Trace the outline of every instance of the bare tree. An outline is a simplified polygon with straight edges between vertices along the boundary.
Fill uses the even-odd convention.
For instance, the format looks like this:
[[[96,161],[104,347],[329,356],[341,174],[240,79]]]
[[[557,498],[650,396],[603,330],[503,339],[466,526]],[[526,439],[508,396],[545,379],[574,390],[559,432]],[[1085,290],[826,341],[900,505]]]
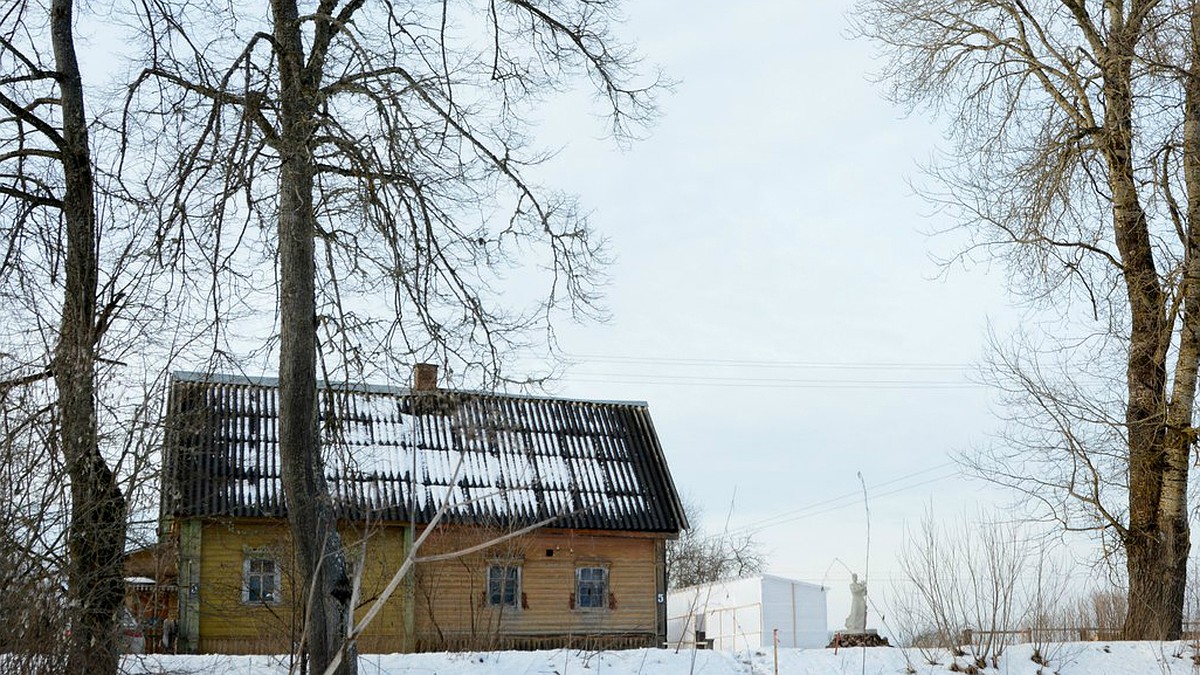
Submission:
[[[1187,506],[1189,454],[1196,437],[1192,422],[1200,339],[1200,6],[1188,1],[992,0],[964,3],[941,0],[865,0],[858,6],[857,29],[880,44],[889,60],[882,75],[894,99],[912,107],[927,105],[948,115],[954,145],[931,175],[939,186],[926,194],[965,226],[973,241],[962,257],[1001,255],[1011,266],[1012,288],[1034,306],[1063,311],[1063,322],[1028,340],[1042,349],[1001,355],[999,373],[1018,425],[980,472],[1041,498],[1046,514],[1070,527],[1109,534],[1123,558],[1129,587],[1127,638],[1178,638],[1190,541]],[[1099,370],[1113,356],[1119,379]]]
[[[126,108],[133,119],[148,113],[186,122],[177,161],[165,162],[173,178],[162,216],[180,263],[194,266],[194,243],[203,238],[215,298],[253,262],[278,263],[278,359],[281,385],[280,442],[289,512],[304,587],[311,589],[307,647],[313,670],[324,670],[342,642],[349,590],[340,542],[331,517],[320,455],[316,403],[317,376],[359,382],[380,372],[394,378],[414,361],[441,361],[491,383],[510,379],[503,361],[543,332],[552,338],[550,318],[561,311],[594,316],[603,250],[571,199],[543,190],[525,177],[526,167],[542,157],[527,146],[523,115],[538,98],[558,89],[576,72],[590,76],[620,136],[651,116],[655,81],[631,85],[633,57],[610,36],[616,0],[568,0],[545,5],[518,0],[406,3],[324,0],[303,7],[294,0],[272,0],[268,18],[251,8],[206,6],[198,11],[192,3],[148,4],[143,24],[153,52]],[[529,304],[514,303],[504,275],[516,268],[545,288]]]
[[[0,121],[0,165],[0,195],[4,199],[6,249],[0,269],[7,290],[35,286],[44,290],[23,293],[26,299],[53,288],[62,294],[59,302],[33,309],[34,315],[56,306],[62,308],[58,323],[40,363],[13,373],[0,393],[52,377],[56,388],[53,445],[62,455],[70,489],[70,521],[66,524],[68,595],[72,608],[68,672],[113,673],[118,666],[117,623],[125,592],[121,570],[125,537],[125,501],[116,476],[100,450],[96,388],[97,347],[115,307],[99,301],[100,260],[98,243],[96,182],[90,146],[89,124],[73,31],[73,3],[69,0],[53,0],[48,6],[31,3],[9,4],[0,19],[0,106],[6,114]],[[24,328],[37,336],[36,323],[46,322],[44,314]],[[36,38],[49,39],[50,54]]]
[[[693,498],[686,498],[684,504],[687,520],[693,526],[681,532],[678,539],[668,541],[666,548],[667,577],[670,588],[680,588],[726,580],[742,578],[762,573],[765,566],[766,556],[752,532],[710,534],[698,525],[702,517],[702,512]]]
[[[0,351],[0,432],[5,492],[11,495],[3,516],[5,547],[27,593],[8,596],[16,614],[56,620],[54,643],[30,635],[20,639],[25,648],[39,650],[64,641],[66,658],[51,670],[76,673],[115,673],[121,646],[118,633],[125,591],[123,568],[128,524],[150,530],[144,502],[148,485],[156,483],[152,459],[166,361],[193,338],[193,327],[172,316],[176,291],[169,278],[158,284],[159,250],[143,204],[137,202],[118,173],[122,139],[107,126],[105,102],[87,99],[76,50],[74,3],[69,0],[7,3],[0,11],[0,240],[0,332],[5,346]],[[130,497],[137,499],[136,513],[130,513]]]
[[[64,555],[67,518],[66,483],[60,460],[36,448],[56,445],[52,387],[45,381],[35,386],[16,387],[0,398],[0,491],[8,497],[0,507],[0,583],[6,591],[0,606],[0,652],[6,655],[5,668],[27,672],[64,672],[67,667],[68,648],[61,639],[63,626],[69,625],[67,594],[64,582],[67,563]]]
[[[945,650],[953,656],[969,656],[976,668],[994,667],[1004,651],[1050,602],[1050,597],[1062,595],[1052,575],[1042,574],[1047,568],[1037,541],[1018,523],[1005,522],[984,514],[967,514],[953,525],[939,525],[928,512],[915,532],[907,533],[904,549],[897,559],[904,578],[897,586],[895,608],[910,640],[915,638],[927,661],[936,662],[936,650]]]

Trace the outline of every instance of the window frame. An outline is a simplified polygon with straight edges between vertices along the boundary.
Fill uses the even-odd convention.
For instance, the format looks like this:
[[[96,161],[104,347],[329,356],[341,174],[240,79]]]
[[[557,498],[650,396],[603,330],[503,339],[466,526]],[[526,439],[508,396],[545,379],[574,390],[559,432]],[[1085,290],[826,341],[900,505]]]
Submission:
[[[251,605],[276,605],[281,603],[281,584],[282,576],[278,560],[272,551],[265,549],[249,549],[244,551],[242,570],[241,597],[241,603]],[[258,579],[258,598],[251,598],[252,579]],[[252,569],[255,563],[270,563],[270,571]],[[264,580],[270,580],[271,588],[267,593],[263,593]]]
[[[523,565],[516,561],[508,560],[492,560],[487,562],[485,570],[485,592],[484,605],[489,608],[505,610],[518,610],[522,608]],[[512,581],[512,603],[505,601],[505,591],[508,584],[510,570],[514,573],[515,577]],[[501,570],[501,577],[497,580],[493,575],[493,570]],[[498,583],[497,594],[493,593],[493,581]],[[498,602],[493,600],[498,598]]]
[[[575,571],[575,610],[587,612],[606,611],[610,610],[611,583],[611,573],[608,565],[596,563],[577,564]],[[601,584],[599,592],[590,592],[586,594],[588,598],[597,597],[599,604],[591,604],[585,605],[584,600],[585,595],[584,590],[585,586],[594,587],[597,583]],[[583,579],[585,571],[600,571],[603,577],[599,580],[593,579]]]

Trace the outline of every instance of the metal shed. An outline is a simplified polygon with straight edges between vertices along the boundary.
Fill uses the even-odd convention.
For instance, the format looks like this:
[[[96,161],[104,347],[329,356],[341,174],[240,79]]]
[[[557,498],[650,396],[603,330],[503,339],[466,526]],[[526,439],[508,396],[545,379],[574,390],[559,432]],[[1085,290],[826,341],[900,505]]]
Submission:
[[[667,602],[667,638],[670,646],[710,648],[732,651],[772,646],[776,629],[780,647],[823,648],[828,642],[826,599],[827,588],[819,585],[771,575],[763,575],[744,579],[689,587],[669,592]]]

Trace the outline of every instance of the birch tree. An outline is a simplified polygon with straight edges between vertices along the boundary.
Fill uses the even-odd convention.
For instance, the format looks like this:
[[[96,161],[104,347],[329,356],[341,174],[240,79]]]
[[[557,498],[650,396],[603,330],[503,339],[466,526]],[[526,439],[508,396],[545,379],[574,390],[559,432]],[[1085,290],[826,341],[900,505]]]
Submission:
[[[911,107],[937,110],[948,123],[952,146],[934,169],[927,196],[959,221],[972,239],[964,258],[996,256],[1009,263],[1013,290],[1037,308],[1052,307],[1063,312],[1063,323],[1024,342],[1043,348],[1006,350],[997,357],[999,383],[1012,415],[1006,443],[978,461],[983,475],[1026,491],[1042,504],[1044,513],[1067,528],[1102,533],[1124,560],[1130,601],[1124,632],[1129,639],[1179,638],[1190,540],[1187,497],[1200,335],[1200,8],[1193,2],[1162,0],[868,0],[858,5],[857,29],[880,45],[887,60],[881,77],[893,99]],[[1107,356],[1115,357],[1120,386],[1105,388]]]
[[[609,34],[618,9],[615,0],[433,2],[397,3],[373,0],[270,1],[268,8],[153,4],[142,26],[155,50],[127,106],[131,117],[149,113],[185,121],[177,161],[166,167],[174,178],[161,220],[174,228],[167,236],[183,252],[190,238],[204,238],[207,258],[238,274],[236,263],[278,263],[278,364],[281,387],[280,446],[289,514],[304,589],[310,589],[306,638],[311,669],[323,672],[343,641],[349,587],[328,499],[319,445],[316,386],[324,378],[358,381],[373,376],[394,377],[416,361],[438,361],[491,383],[513,379],[505,363],[514,350],[552,338],[552,318],[563,315],[595,316],[605,251],[571,198],[542,188],[525,175],[542,157],[527,140],[530,105],[581,76],[591,81],[618,136],[624,137],[651,117],[657,79],[635,78],[633,54]],[[530,275],[541,290],[522,303],[508,274]]]

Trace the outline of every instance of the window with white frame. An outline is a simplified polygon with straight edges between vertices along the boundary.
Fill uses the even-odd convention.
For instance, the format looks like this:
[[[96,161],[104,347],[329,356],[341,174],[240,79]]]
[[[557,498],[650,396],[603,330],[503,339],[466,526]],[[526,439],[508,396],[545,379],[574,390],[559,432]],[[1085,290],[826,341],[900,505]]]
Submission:
[[[521,604],[520,582],[521,578],[521,566],[505,563],[491,563],[487,569],[487,606],[519,608]]]
[[[243,570],[242,601],[248,603],[279,603],[279,581],[280,577],[278,563],[270,553],[265,551],[248,551],[244,559]]]
[[[608,568],[599,566],[588,566],[576,568],[576,607],[580,609],[602,609],[608,607]]]

